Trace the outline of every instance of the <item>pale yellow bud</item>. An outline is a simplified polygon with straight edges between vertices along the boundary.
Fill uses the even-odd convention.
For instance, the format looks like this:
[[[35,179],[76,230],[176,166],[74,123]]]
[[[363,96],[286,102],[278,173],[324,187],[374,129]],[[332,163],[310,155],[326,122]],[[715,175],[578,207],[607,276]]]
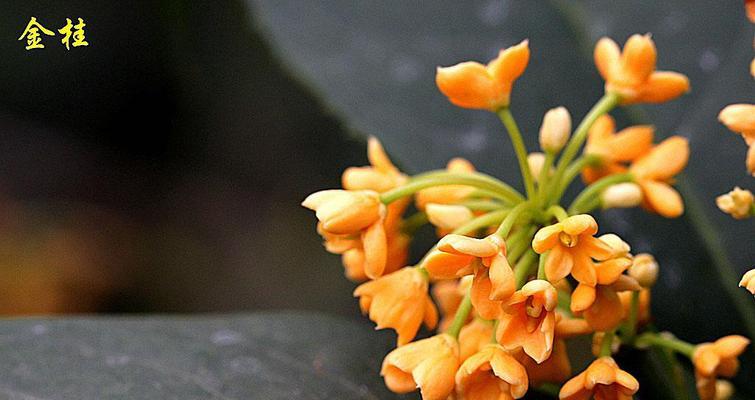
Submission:
[[[555,153],[561,150],[565,145],[570,137],[571,127],[571,118],[567,109],[563,107],[559,107],[548,110],[545,115],[540,130],[539,139],[541,148],[545,151]]]
[[[753,215],[753,209],[754,195],[748,190],[744,190],[736,186],[733,190],[728,193],[721,195],[716,198],[716,203],[719,209],[724,212],[731,215],[734,219],[744,219]]]
[[[656,261],[652,255],[645,253],[634,256],[632,266],[628,269],[628,273],[631,277],[635,278],[640,285],[645,288],[649,288],[653,286],[657,280],[659,271],[659,267]]]
[[[545,154],[540,152],[535,152],[528,154],[527,159],[528,164],[531,171],[534,179],[538,181],[545,164]],[[554,171],[554,169],[551,165],[549,173],[550,176]]]
[[[632,257],[628,254],[631,250],[629,244],[624,241],[618,235],[614,234],[604,234],[599,237],[599,239],[610,246],[612,250],[612,258],[625,257]]]
[[[716,381],[715,390],[715,400],[729,400],[733,396],[734,392],[734,388],[733,384],[725,380],[720,379]]]
[[[629,182],[625,182],[610,186],[602,192],[601,197],[602,206],[605,208],[628,208],[637,206],[642,202],[643,197],[641,188],[637,184]]]
[[[449,205],[430,203],[426,205],[425,211],[428,217],[428,220],[435,226],[442,229],[452,230],[457,228],[473,219],[474,217],[473,213],[466,207],[459,205]]]

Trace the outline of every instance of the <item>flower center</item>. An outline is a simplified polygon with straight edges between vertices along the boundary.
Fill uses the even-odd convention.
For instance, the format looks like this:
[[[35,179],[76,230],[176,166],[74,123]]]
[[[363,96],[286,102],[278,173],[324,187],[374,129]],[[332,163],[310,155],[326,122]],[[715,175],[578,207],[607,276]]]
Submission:
[[[567,247],[571,248],[576,246],[578,242],[578,236],[576,235],[570,235],[562,231],[559,235],[559,239],[562,244]]]

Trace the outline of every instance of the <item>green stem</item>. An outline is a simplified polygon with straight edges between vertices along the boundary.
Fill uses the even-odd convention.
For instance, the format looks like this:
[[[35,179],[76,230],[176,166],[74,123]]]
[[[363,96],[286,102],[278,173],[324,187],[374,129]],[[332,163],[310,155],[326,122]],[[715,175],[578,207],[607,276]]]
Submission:
[[[413,194],[423,189],[437,186],[460,185],[474,187],[486,190],[497,194],[500,199],[512,202],[516,202],[521,201],[521,195],[513,189],[504,183],[493,179],[489,179],[479,174],[474,174],[468,173],[464,174],[450,173],[446,172],[437,174],[421,179],[411,180],[409,183],[386,192],[381,195],[381,200],[384,204],[388,204],[399,199]]]
[[[405,233],[409,235],[413,235],[418,229],[429,222],[427,215],[423,212],[417,212],[404,220],[401,226],[401,230]]]
[[[545,269],[546,260],[547,260],[548,253],[543,253],[545,254],[541,254],[539,258],[539,262],[537,274],[537,278],[541,280],[547,280]]]
[[[562,181],[566,168],[574,158],[584,142],[587,136],[589,130],[597,119],[610,111],[617,106],[621,98],[616,94],[610,93],[606,93],[593,107],[579,124],[567,145],[557,165],[553,181],[555,185]]]
[[[538,179],[537,184],[538,188],[537,195],[537,203],[540,205],[545,205],[547,201],[548,188],[550,172],[555,158],[555,153],[546,150],[545,156],[545,160]]]
[[[528,202],[523,202],[514,207],[506,217],[501,224],[495,233],[497,235],[504,239],[507,236],[515,223],[524,212],[527,211],[530,205]]]
[[[532,174],[527,161],[527,151],[520,131],[508,107],[506,107],[499,110],[497,113],[509,134],[518,160],[528,198],[532,199],[535,195],[535,189]]]
[[[472,309],[472,305],[470,293],[468,292],[463,299],[457,310],[455,314],[454,319],[451,325],[445,332],[455,338],[458,339],[459,334],[467,319]]]
[[[617,174],[608,176],[601,179],[586,187],[575,199],[571,204],[568,210],[570,215],[577,214],[585,211],[585,206],[591,201],[601,194],[603,190],[615,184],[625,182],[632,181],[634,177],[629,173],[622,174]]]
[[[636,291],[632,292],[631,299],[629,316],[627,324],[627,336],[626,338],[628,343],[633,343],[636,337],[637,329],[638,310],[639,304],[639,298],[640,292]]]
[[[615,335],[614,331],[605,331],[601,345],[599,356],[601,357],[610,356],[612,355],[612,345]]]
[[[546,218],[551,216],[555,216],[559,222],[564,220],[564,219],[568,218],[568,214],[561,206],[557,205],[553,205],[546,210],[545,215],[546,213]]]
[[[517,289],[521,289],[522,286],[527,282],[527,278],[531,275],[532,271],[532,267],[537,257],[536,253],[530,249],[516,264],[514,268],[515,278],[516,284]]]
[[[572,164],[568,166],[561,181],[559,182],[555,182],[552,189],[556,189],[551,198],[554,204],[558,204],[568,187],[584,168],[595,164],[599,158],[594,155],[586,155],[575,160]]]
[[[492,211],[499,210],[506,206],[506,205],[500,202],[484,200],[468,200],[460,204],[471,210],[476,211]]]
[[[506,239],[506,243],[508,254],[507,260],[513,264],[529,247],[529,243],[534,233],[535,227],[522,227],[516,232],[512,234]]]
[[[695,345],[689,343],[675,338],[667,338],[652,332],[647,332],[637,337],[635,343],[637,347],[648,345],[661,347],[669,349],[684,355],[689,358],[691,358],[695,350]]]

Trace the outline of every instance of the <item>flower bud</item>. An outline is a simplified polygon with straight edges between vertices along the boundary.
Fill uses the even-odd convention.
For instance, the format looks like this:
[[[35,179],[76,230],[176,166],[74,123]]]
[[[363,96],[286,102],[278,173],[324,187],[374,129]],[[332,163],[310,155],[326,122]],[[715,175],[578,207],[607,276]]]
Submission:
[[[323,190],[310,195],[302,202],[302,206],[315,211],[318,219],[322,224],[322,230],[332,234],[353,234],[365,229],[380,219],[384,213],[385,206],[380,202],[380,198],[377,192],[366,190],[353,191],[341,190]]]
[[[715,400],[729,400],[733,396],[734,392],[734,386],[728,381],[721,379],[717,379],[715,386]]]
[[[629,253],[631,249],[628,243],[627,243],[616,234],[604,234],[599,237],[599,239],[610,246],[612,251],[611,258],[617,258],[624,257],[631,258]]]
[[[748,190],[744,190],[736,186],[733,190],[728,193],[721,195],[716,198],[716,203],[719,209],[724,212],[731,215],[734,219],[744,219],[753,215],[753,209],[754,195]]]
[[[535,152],[528,154],[527,159],[528,164],[533,177],[537,182],[541,174],[542,169],[545,164],[545,154],[540,152]],[[553,167],[550,167],[549,175],[553,173],[554,171]]]
[[[426,205],[425,210],[429,221],[435,226],[442,229],[451,230],[455,229],[474,218],[473,214],[467,207],[460,205],[449,205],[430,203]]]
[[[642,202],[643,197],[641,188],[637,184],[629,182],[625,182],[610,186],[601,193],[601,200],[603,208],[628,208],[637,206]]]
[[[656,261],[652,255],[645,253],[637,254],[633,259],[632,266],[628,269],[628,273],[631,277],[635,278],[640,285],[645,288],[649,288],[653,286],[657,280],[659,267]]]
[[[570,136],[571,128],[571,118],[567,109],[563,107],[558,107],[549,110],[544,116],[539,135],[540,147],[545,151],[555,153],[559,151],[564,147]]]

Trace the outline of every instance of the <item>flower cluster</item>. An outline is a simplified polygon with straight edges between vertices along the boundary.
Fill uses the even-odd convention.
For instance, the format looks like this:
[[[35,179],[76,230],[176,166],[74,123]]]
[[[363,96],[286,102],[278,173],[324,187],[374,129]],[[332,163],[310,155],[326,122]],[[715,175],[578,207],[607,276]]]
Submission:
[[[674,178],[686,165],[690,153],[685,137],[671,136],[654,145],[652,126],[633,126],[618,130],[609,112],[619,105],[666,102],[689,91],[689,82],[682,73],[656,71],[656,50],[650,35],[633,35],[621,50],[611,39],[600,39],[595,49],[595,64],[605,80],[605,94],[572,132],[570,113],[562,106],[546,112],[539,134],[541,152],[528,153],[509,107],[514,83],[526,70],[530,55],[528,40],[501,51],[487,66],[473,61],[437,69],[436,86],[454,105],[497,113],[512,140],[524,182],[523,194],[498,179],[477,171],[469,161],[454,158],[445,169],[409,176],[398,170],[375,137],[369,140],[368,155],[370,166],[347,169],[343,176],[343,189],[325,190],[309,195],[302,205],[315,211],[327,251],[342,255],[346,276],[361,283],[354,292],[362,310],[380,328],[394,329],[398,347],[385,357],[380,371],[388,388],[398,394],[419,390],[423,399],[520,399],[530,390],[544,391],[564,399],[629,399],[641,386],[632,374],[620,368],[613,356],[624,346],[642,349],[656,345],[688,357],[695,367],[700,397],[715,400],[718,377],[731,377],[737,370],[736,358],[749,342],[745,337],[732,336],[696,346],[659,332],[650,326],[650,291],[660,273],[658,264],[651,254],[633,254],[630,245],[615,234],[602,233],[590,212],[600,208],[641,207],[665,217],[677,217],[685,211],[681,196],[673,187]],[[426,223],[435,227],[439,240],[416,264],[407,265],[407,249],[414,232]],[[570,339],[592,334],[595,360],[581,372],[574,373],[567,351]],[[564,209],[560,204],[567,188],[580,174],[588,186]],[[439,329],[435,335],[415,341],[422,324],[429,330]]]

